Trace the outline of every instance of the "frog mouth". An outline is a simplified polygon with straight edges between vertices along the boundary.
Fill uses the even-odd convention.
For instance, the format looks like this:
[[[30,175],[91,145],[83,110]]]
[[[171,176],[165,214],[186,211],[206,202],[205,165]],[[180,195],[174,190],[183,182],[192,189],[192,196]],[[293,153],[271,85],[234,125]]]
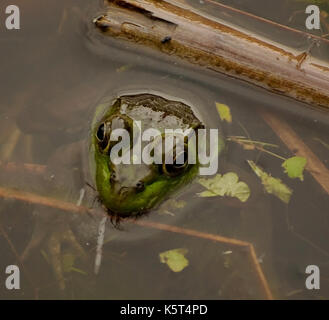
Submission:
[[[124,186],[120,188],[118,193],[120,193],[118,194],[124,198],[127,194],[128,195],[132,188],[126,187]]]
[[[119,227],[120,226],[120,222],[130,220],[135,220],[140,218],[148,214],[151,211],[148,209],[142,209],[133,211],[125,212],[118,211],[108,208],[106,208],[106,211],[108,215],[110,218],[110,220],[115,227]]]

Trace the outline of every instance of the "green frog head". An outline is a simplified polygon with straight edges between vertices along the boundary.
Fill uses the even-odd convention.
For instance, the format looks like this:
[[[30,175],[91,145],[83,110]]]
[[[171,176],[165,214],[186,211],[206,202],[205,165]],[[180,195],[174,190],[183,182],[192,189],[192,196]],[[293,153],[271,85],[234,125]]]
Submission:
[[[166,136],[165,129],[181,129],[185,131],[192,128],[197,136],[197,129],[204,127],[200,120],[195,116],[191,108],[182,102],[168,100],[159,96],[147,94],[121,96],[109,105],[101,105],[93,121],[91,133],[92,163],[96,187],[102,204],[108,209],[109,213],[121,217],[136,216],[149,210],[157,205],[172,193],[188,183],[198,174],[199,165],[198,160],[190,164],[187,157],[188,149],[196,146],[186,140],[186,135],[180,152],[176,151],[174,142],[172,150],[173,159],[172,163],[165,161],[149,163],[134,161],[136,154],[136,148],[138,144],[142,152],[150,142],[141,141],[141,133],[150,128],[158,130],[160,134],[151,142],[156,144]],[[119,143],[123,143],[123,138],[112,139],[115,129],[124,129],[129,135],[129,143],[123,148],[118,148]],[[115,152],[123,158],[124,154],[127,161],[118,162],[111,152]],[[178,152],[183,155],[177,162]],[[165,159],[164,152],[161,159]]]

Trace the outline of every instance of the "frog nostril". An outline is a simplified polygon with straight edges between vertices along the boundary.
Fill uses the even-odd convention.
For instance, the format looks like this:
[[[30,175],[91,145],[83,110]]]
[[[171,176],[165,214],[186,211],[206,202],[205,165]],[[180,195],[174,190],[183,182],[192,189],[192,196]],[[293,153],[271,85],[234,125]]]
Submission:
[[[138,181],[135,188],[137,192],[142,192],[145,188],[144,182],[142,181]]]
[[[112,172],[110,176],[110,183],[114,183],[116,181],[117,177],[115,172]]]

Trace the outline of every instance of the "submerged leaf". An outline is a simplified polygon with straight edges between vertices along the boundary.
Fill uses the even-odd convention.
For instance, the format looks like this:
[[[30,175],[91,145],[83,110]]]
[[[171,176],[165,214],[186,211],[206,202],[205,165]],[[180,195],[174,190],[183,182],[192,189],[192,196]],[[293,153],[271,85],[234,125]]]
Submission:
[[[182,200],[173,199],[169,199],[167,202],[167,203],[171,208],[178,209],[184,208],[186,205],[186,201]]]
[[[229,172],[223,175],[218,174],[214,177],[209,179],[201,178],[199,179],[199,183],[204,186],[207,190],[203,192],[198,194],[201,197],[226,196],[234,197],[238,198],[242,202],[247,201],[250,195],[250,190],[248,186],[245,182],[239,181],[239,178],[237,174],[233,172]]]
[[[116,69],[116,72],[120,73],[125,71],[131,68],[131,66],[129,65],[124,65]]]
[[[222,121],[226,120],[229,124],[230,123],[232,122],[232,118],[231,114],[230,109],[227,105],[216,102],[216,107]]]
[[[75,261],[75,256],[73,254],[67,253],[62,255],[62,264],[63,272],[67,273],[71,272]]]
[[[179,272],[181,271],[189,265],[189,261],[186,259],[185,255],[187,254],[188,250],[184,248],[176,248],[178,249],[174,249],[163,252],[159,254],[161,264],[162,263],[166,263],[170,269],[174,272]]]
[[[251,160],[247,160],[248,163],[257,176],[261,179],[262,183],[263,184],[266,191],[267,192],[274,195],[284,202],[288,204],[290,200],[293,191],[287,186],[279,179],[273,177],[264,171],[259,167],[252,161]]]
[[[160,215],[167,214],[173,216],[175,216],[175,213],[171,212],[173,209],[181,209],[185,207],[186,205],[186,201],[182,200],[172,199],[170,199],[168,200],[162,204],[158,210],[158,212]],[[178,210],[174,210],[176,211]]]
[[[285,170],[283,171],[291,178],[299,178],[302,182],[303,180],[303,173],[305,166],[307,162],[306,158],[302,157],[295,156],[293,157],[292,157],[283,162],[282,166]]]
[[[71,271],[77,272],[75,273],[79,273],[83,275],[88,275],[87,272],[84,271],[75,267],[73,267],[72,266]]]
[[[44,250],[40,250],[41,254],[48,264],[50,264],[48,255],[47,254]]]
[[[84,271],[75,267],[74,266],[76,258],[77,257],[70,253],[66,253],[62,255],[61,260],[62,265],[62,269],[64,273],[76,272],[85,275],[87,275],[88,274]]]

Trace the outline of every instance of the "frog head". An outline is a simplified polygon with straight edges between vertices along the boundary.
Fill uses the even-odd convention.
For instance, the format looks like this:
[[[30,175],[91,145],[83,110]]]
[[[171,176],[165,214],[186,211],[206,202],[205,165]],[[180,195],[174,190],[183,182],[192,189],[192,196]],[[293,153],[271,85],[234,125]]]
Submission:
[[[157,130],[161,134],[152,141],[163,141],[165,129],[189,129],[202,128],[203,124],[196,117],[190,107],[181,102],[168,100],[161,97],[149,94],[122,96],[107,106],[102,106],[103,114],[94,119],[91,132],[92,161],[96,187],[102,204],[106,207],[109,213],[122,217],[135,216],[148,211],[158,205],[171,194],[189,183],[198,173],[199,165],[197,160],[193,163],[188,162],[188,149],[196,146],[185,141],[182,144],[183,148],[178,152],[173,144],[173,161],[168,163],[165,161],[146,163],[142,161],[134,161],[136,144],[140,143],[141,151],[147,144],[143,141],[137,141],[143,131],[152,128]],[[123,130],[127,133],[128,144],[119,148],[119,144],[124,142],[120,139],[112,139],[114,133]],[[112,152],[127,160],[118,162]],[[165,160],[164,152],[160,159]],[[181,161],[177,161],[179,153]]]

